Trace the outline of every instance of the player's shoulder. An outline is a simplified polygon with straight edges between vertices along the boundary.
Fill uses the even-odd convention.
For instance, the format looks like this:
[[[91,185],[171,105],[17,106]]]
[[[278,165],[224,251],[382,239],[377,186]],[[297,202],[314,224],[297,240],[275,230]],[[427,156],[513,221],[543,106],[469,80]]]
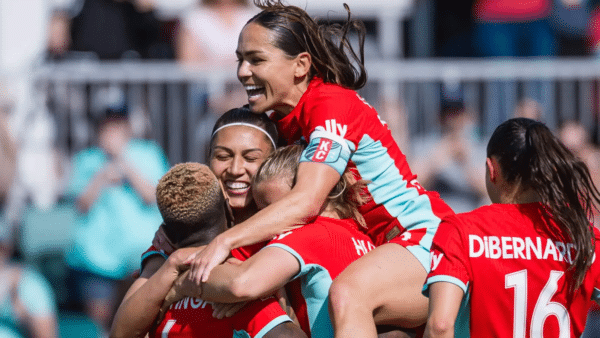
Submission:
[[[491,221],[496,221],[502,218],[502,215],[506,215],[506,206],[501,204],[492,204],[490,205],[482,206],[468,212],[453,214],[445,216],[442,220],[440,227],[447,230],[456,229],[460,232],[469,232],[480,227],[487,227]]]
[[[515,209],[513,205],[505,204],[491,204],[479,207],[470,211],[446,216],[443,220],[452,220],[455,222],[461,222],[469,221],[467,222],[484,221],[491,219],[497,218],[501,215],[505,215],[509,214],[514,213]]]
[[[309,102],[318,102],[321,104],[324,102],[328,102],[332,104],[340,105],[351,104],[355,101],[359,101],[361,99],[357,92],[351,89],[346,88],[337,84],[331,83],[327,83],[320,81],[313,86],[308,94],[310,99]]]

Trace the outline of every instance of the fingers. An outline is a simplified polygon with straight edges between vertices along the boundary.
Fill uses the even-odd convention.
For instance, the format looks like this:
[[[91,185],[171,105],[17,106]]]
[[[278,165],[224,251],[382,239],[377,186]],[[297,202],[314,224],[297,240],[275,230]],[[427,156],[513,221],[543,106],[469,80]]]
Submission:
[[[232,305],[225,314],[225,317],[231,317],[241,310],[247,303],[248,302],[238,302],[240,303],[236,303],[232,304]]]
[[[214,310],[213,313],[213,317],[218,319],[222,319],[227,317],[231,317],[241,310],[245,306],[247,302],[240,302],[238,303],[224,304],[220,303],[216,303],[212,304]]]
[[[207,281],[213,268],[225,261],[229,256],[231,248],[219,241],[217,237],[201,251],[197,252],[191,263],[190,275],[193,281],[198,285]]]

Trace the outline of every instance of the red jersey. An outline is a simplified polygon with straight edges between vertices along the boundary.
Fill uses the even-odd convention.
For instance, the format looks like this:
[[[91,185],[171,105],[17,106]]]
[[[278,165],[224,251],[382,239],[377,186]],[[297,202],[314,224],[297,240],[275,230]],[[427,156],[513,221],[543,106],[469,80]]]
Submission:
[[[186,297],[170,307],[161,323],[155,330],[150,332],[150,337],[163,338],[167,337],[171,338],[178,337],[184,338],[201,337],[229,338],[234,337],[262,337],[274,327],[286,321],[291,321],[273,296],[266,299],[254,301],[248,304],[232,317],[221,319],[213,318],[212,314],[213,310],[209,303],[200,299]]]
[[[161,323],[150,333],[150,337],[162,338],[169,337],[179,337],[183,338],[200,337],[230,338],[235,337],[262,337],[277,325],[291,320],[274,297],[254,301],[248,304],[232,317],[221,319],[212,318],[213,309],[210,303],[198,298],[186,297],[170,307]],[[232,255],[241,260],[245,260],[265,246],[265,242],[232,250]],[[167,257],[164,253],[152,246],[142,255],[142,267],[146,259],[155,254]]]
[[[525,204],[495,204],[479,208],[471,212],[445,218],[438,229],[432,248],[432,267],[424,288],[426,294],[429,285],[436,282],[449,282],[459,286],[465,291],[466,309],[458,317],[464,319],[470,315],[470,324],[457,320],[456,329],[469,328],[471,337],[579,337],[584,329],[587,313],[600,288],[600,265],[595,260],[580,288],[574,293],[569,292],[568,281],[572,280],[572,271],[567,270],[575,253],[574,247],[553,221],[546,219],[541,203]],[[596,242],[600,237],[600,233],[594,228]],[[595,250],[597,256],[600,252],[598,245]]]
[[[295,230],[279,235],[266,246],[271,247],[277,247],[285,250],[297,258],[300,263],[300,271],[286,287],[290,303],[299,320],[302,329],[310,336],[333,337],[333,331],[328,312],[328,294],[331,283],[349,264],[375,247],[368,236],[359,231],[359,226],[355,221],[348,219],[340,220],[319,216],[315,221]]]
[[[354,91],[335,84],[324,83],[322,79],[316,77],[311,80],[308,88],[292,112],[277,121],[280,134],[290,145],[303,138],[309,143],[301,158],[301,162],[315,162],[327,164],[342,174],[347,166],[354,168],[360,177],[370,182],[366,188],[373,200],[360,208],[368,227],[368,233],[376,245],[381,245],[406,230],[417,229],[427,229],[428,236],[424,237],[420,244],[427,250],[427,254],[423,258],[428,265],[428,252],[432,237],[442,217],[453,212],[440,198],[437,193],[425,191],[419,184],[408,166],[405,155],[401,152],[385,122],[381,120],[375,109]]]

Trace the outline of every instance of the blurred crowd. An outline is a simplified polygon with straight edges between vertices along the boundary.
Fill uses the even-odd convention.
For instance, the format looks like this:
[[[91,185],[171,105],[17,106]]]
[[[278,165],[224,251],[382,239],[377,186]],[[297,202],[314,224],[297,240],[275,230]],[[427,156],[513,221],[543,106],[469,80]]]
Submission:
[[[96,96],[89,130],[77,131],[93,135],[85,148],[71,154],[55,145],[59,127],[44,99],[34,96],[29,72],[40,64],[84,60],[172,60],[190,65],[234,65],[238,34],[246,21],[258,11],[246,0],[33,0],[29,1],[0,1],[4,22],[0,20],[0,168],[0,274],[7,283],[0,284],[0,337],[76,337],[93,333],[101,337],[109,327],[114,310],[138,267],[140,253],[147,248],[161,219],[155,204],[154,186],[172,163],[161,146],[149,139],[144,129],[148,121],[136,120],[136,112],[124,102],[122,92],[101,91]],[[415,0],[416,8],[427,8],[435,47],[430,56],[600,56],[600,0],[477,0],[458,2]],[[379,109],[424,187],[438,192],[457,212],[468,211],[487,203],[484,180],[485,136],[478,128],[477,113],[459,97],[445,97],[440,104],[439,129],[411,138],[406,126],[407,118],[400,102],[381,102]],[[600,151],[594,141],[597,131],[576,121],[564,120],[556,131],[568,147],[587,163],[596,183],[600,185]],[[245,93],[239,85],[232,84],[220,97],[210,97],[210,108],[218,114],[245,102]],[[544,120],[543,110],[535,98],[521,100],[513,114]],[[192,91],[196,105],[207,99],[202,87]],[[198,128],[212,128],[214,115]],[[371,34],[377,29],[366,25]],[[415,53],[408,48],[406,57]],[[377,48],[373,41],[366,45]]]

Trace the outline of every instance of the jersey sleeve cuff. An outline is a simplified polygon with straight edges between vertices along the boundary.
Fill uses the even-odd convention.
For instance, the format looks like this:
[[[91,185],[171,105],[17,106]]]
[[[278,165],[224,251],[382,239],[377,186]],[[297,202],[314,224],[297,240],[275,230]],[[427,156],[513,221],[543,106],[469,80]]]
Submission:
[[[592,300],[599,304],[600,304],[600,289],[596,288],[594,288],[592,294]]]
[[[284,244],[280,243],[274,243],[266,246],[267,247],[277,247],[282,249],[286,251],[292,255],[298,260],[300,265],[300,269],[298,273],[290,279],[290,281],[295,279],[299,277],[302,273],[306,265],[301,255],[293,249],[290,247]]]
[[[146,260],[155,255],[157,255],[161,256],[166,260],[168,260],[168,257],[164,252],[160,251],[148,251],[144,253],[141,258],[140,268],[140,272],[142,271]]]
[[[439,282],[445,282],[457,285],[458,286],[462,289],[465,294],[467,293],[467,285],[464,283],[459,279],[455,277],[446,275],[437,275],[432,277],[428,278],[424,286],[423,285],[422,293],[424,296],[429,297],[429,286],[434,283]]]
[[[281,315],[270,322],[257,333],[253,338],[261,338],[263,337],[270,331],[278,325],[285,322],[292,321],[291,318],[287,315]]]

